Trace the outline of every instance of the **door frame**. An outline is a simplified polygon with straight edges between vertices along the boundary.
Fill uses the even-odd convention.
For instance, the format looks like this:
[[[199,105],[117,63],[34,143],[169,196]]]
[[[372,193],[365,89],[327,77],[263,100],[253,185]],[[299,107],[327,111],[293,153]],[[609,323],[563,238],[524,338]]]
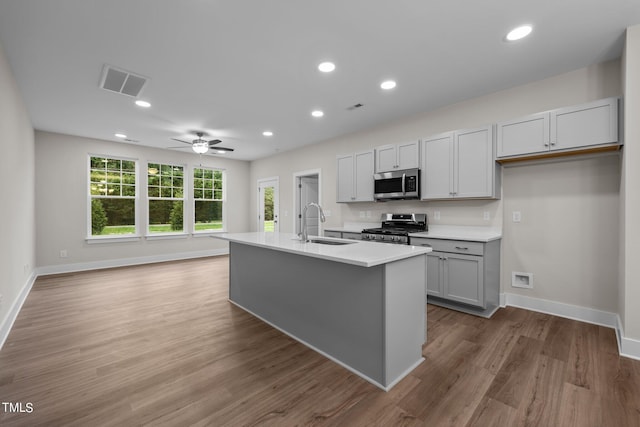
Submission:
[[[256,230],[260,232],[265,230],[261,226],[261,217],[263,213],[261,210],[262,202],[262,197],[260,189],[262,184],[270,182],[275,182],[274,207],[274,220],[276,221],[274,225],[274,232],[279,232],[280,227],[279,202],[279,176],[275,176],[273,177],[263,178],[257,179],[257,189],[256,187],[257,195],[257,223]]]
[[[298,186],[301,178],[307,176],[315,176],[318,180],[318,204],[322,206],[322,188],[321,169],[311,169],[309,170],[299,171],[293,173],[293,189],[292,187],[293,195],[292,199],[293,201],[293,216],[292,233],[295,234],[298,229],[298,212],[297,210],[300,202],[299,199]],[[322,235],[322,224],[320,220],[318,220],[318,231],[319,235]]]

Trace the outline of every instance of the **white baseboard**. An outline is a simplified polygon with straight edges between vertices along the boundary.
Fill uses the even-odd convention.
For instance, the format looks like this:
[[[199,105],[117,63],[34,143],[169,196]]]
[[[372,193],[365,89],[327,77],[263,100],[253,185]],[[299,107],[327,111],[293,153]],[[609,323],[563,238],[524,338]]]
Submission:
[[[617,321],[616,334],[617,338],[619,353],[620,355],[638,360],[640,360],[640,341],[633,339],[629,338],[625,338],[624,331],[621,319],[618,314]]]
[[[548,300],[513,294],[504,294],[504,305],[517,307],[530,310],[558,316],[593,324],[613,328],[617,328],[617,314],[585,307],[562,303]]]
[[[225,255],[229,253],[228,247],[227,248],[217,249],[189,252],[178,253],[148,256],[144,257],[128,258],[99,261],[95,261],[83,263],[64,264],[39,267],[36,270],[38,276],[93,270],[100,269],[129,266],[153,263],[198,258],[212,256]]]
[[[511,306],[571,319],[611,328],[615,330],[618,343],[619,355],[640,360],[640,341],[624,337],[624,333],[619,315],[615,313],[607,312],[595,309],[530,297],[514,294],[504,293],[500,295],[500,303],[502,307]]]
[[[34,271],[31,275],[20,291],[17,298],[14,301],[5,317],[0,324],[0,350],[1,350],[24,303],[37,277]]]

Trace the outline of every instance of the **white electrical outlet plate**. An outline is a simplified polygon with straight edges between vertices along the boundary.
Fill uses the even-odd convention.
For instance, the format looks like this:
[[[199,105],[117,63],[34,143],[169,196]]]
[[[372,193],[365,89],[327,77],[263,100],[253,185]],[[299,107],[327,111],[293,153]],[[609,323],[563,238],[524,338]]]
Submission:
[[[440,213],[440,211],[434,211],[434,218],[435,220],[439,220],[441,216]]]
[[[512,216],[513,222],[519,223],[520,221],[521,223],[521,212],[519,211],[514,211],[512,212]]]
[[[66,258],[68,257],[68,253],[67,250],[60,250],[60,258]]]
[[[488,211],[484,211],[483,215],[483,219],[486,220],[490,220],[490,212]]]
[[[359,217],[361,218],[365,218],[365,211],[359,211]]]

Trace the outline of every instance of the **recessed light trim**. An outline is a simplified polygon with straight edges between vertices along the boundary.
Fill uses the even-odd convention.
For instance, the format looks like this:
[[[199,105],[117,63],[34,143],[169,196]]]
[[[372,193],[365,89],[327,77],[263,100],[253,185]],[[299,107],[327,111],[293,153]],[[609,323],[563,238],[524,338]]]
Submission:
[[[122,133],[114,133],[115,137],[123,139],[127,138],[127,135]]]
[[[148,108],[152,106],[151,105],[148,101],[140,100],[136,100],[135,103],[137,105],[144,108]]]
[[[394,80],[386,80],[381,83],[380,86],[383,90],[389,90],[395,88],[397,84],[396,83]]]
[[[273,132],[271,131],[264,131],[262,134],[264,135],[262,136],[269,137],[273,136]]]
[[[320,110],[315,110],[311,112],[311,115],[314,117],[319,118],[324,116],[324,112]]]
[[[505,40],[510,42],[520,40],[528,36],[532,31],[532,25],[523,25],[513,29],[505,36]]]
[[[328,73],[334,71],[336,67],[334,63],[329,61],[327,61],[319,64],[318,67],[319,71],[326,73]]]

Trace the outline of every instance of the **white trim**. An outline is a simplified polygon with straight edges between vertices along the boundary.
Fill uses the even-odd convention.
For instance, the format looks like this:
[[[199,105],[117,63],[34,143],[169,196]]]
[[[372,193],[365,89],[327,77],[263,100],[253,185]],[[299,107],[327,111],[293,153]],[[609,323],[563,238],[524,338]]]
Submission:
[[[36,268],[38,276],[53,274],[67,273],[100,269],[129,266],[153,263],[171,261],[222,255],[230,253],[227,247],[222,249],[217,249],[159,255],[131,258],[125,258],[110,260],[68,264],[45,266]]]
[[[621,356],[628,357],[633,359],[640,360],[640,340],[637,340],[629,338],[625,338],[624,331],[621,319],[619,315],[617,315],[616,335],[618,346],[618,351]]]
[[[511,306],[558,316],[611,328],[615,330],[619,355],[633,359],[640,360],[640,340],[625,337],[621,320],[618,314],[585,307],[568,304],[509,293],[500,293],[500,307]]]
[[[501,296],[501,307],[504,295],[504,306],[511,306],[571,319],[607,327],[612,328],[617,328],[616,313],[607,312],[595,309],[536,298],[514,294],[506,293]]]
[[[146,241],[147,240],[152,240],[173,239],[187,238],[191,235],[190,234],[185,232],[180,232],[174,233],[168,232],[166,233],[149,234],[145,236]]]
[[[317,175],[318,179],[318,204],[322,207],[322,169],[318,168],[319,169],[311,169],[303,171],[293,172],[293,198],[292,196],[293,203],[293,225],[292,232],[295,233],[297,222],[296,212],[297,206],[299,202],[297,194],[297,189],[298,179],[305,176]],[[323,234],[322,227],[322,222],[318,220],[318,234],[321,235]]]
[[[280,189],[279,191],[280,183],[279,176],[272,176],[274,177],[262,178],[257,179],[257,222],[256,231],[262,231],[261,226],[260,215],[262,214],[261,210],[263,201],[262,196],[260,190],[262,184],[274,181],[275,183],[276,192],[274,200],[274,213],[276,217],[276,223],[274,231],[279,233],[280,227],[279,228],[280,222],[279,199],[280,199],[279,195]]]
[[[0,350],[1,350],[24,303],[32,288],[37,276],[33,271],[25,284],[20,291],[17,298],[14,301],[8,312],[0,325]]]
[[[87,244],[93,244],[112,243],[135,242],[142,240],[142,236],[132,235],[127,236],[125,235],[117,236],[119,235],[107,235],[102,237],[87,237],[85,240]]]

